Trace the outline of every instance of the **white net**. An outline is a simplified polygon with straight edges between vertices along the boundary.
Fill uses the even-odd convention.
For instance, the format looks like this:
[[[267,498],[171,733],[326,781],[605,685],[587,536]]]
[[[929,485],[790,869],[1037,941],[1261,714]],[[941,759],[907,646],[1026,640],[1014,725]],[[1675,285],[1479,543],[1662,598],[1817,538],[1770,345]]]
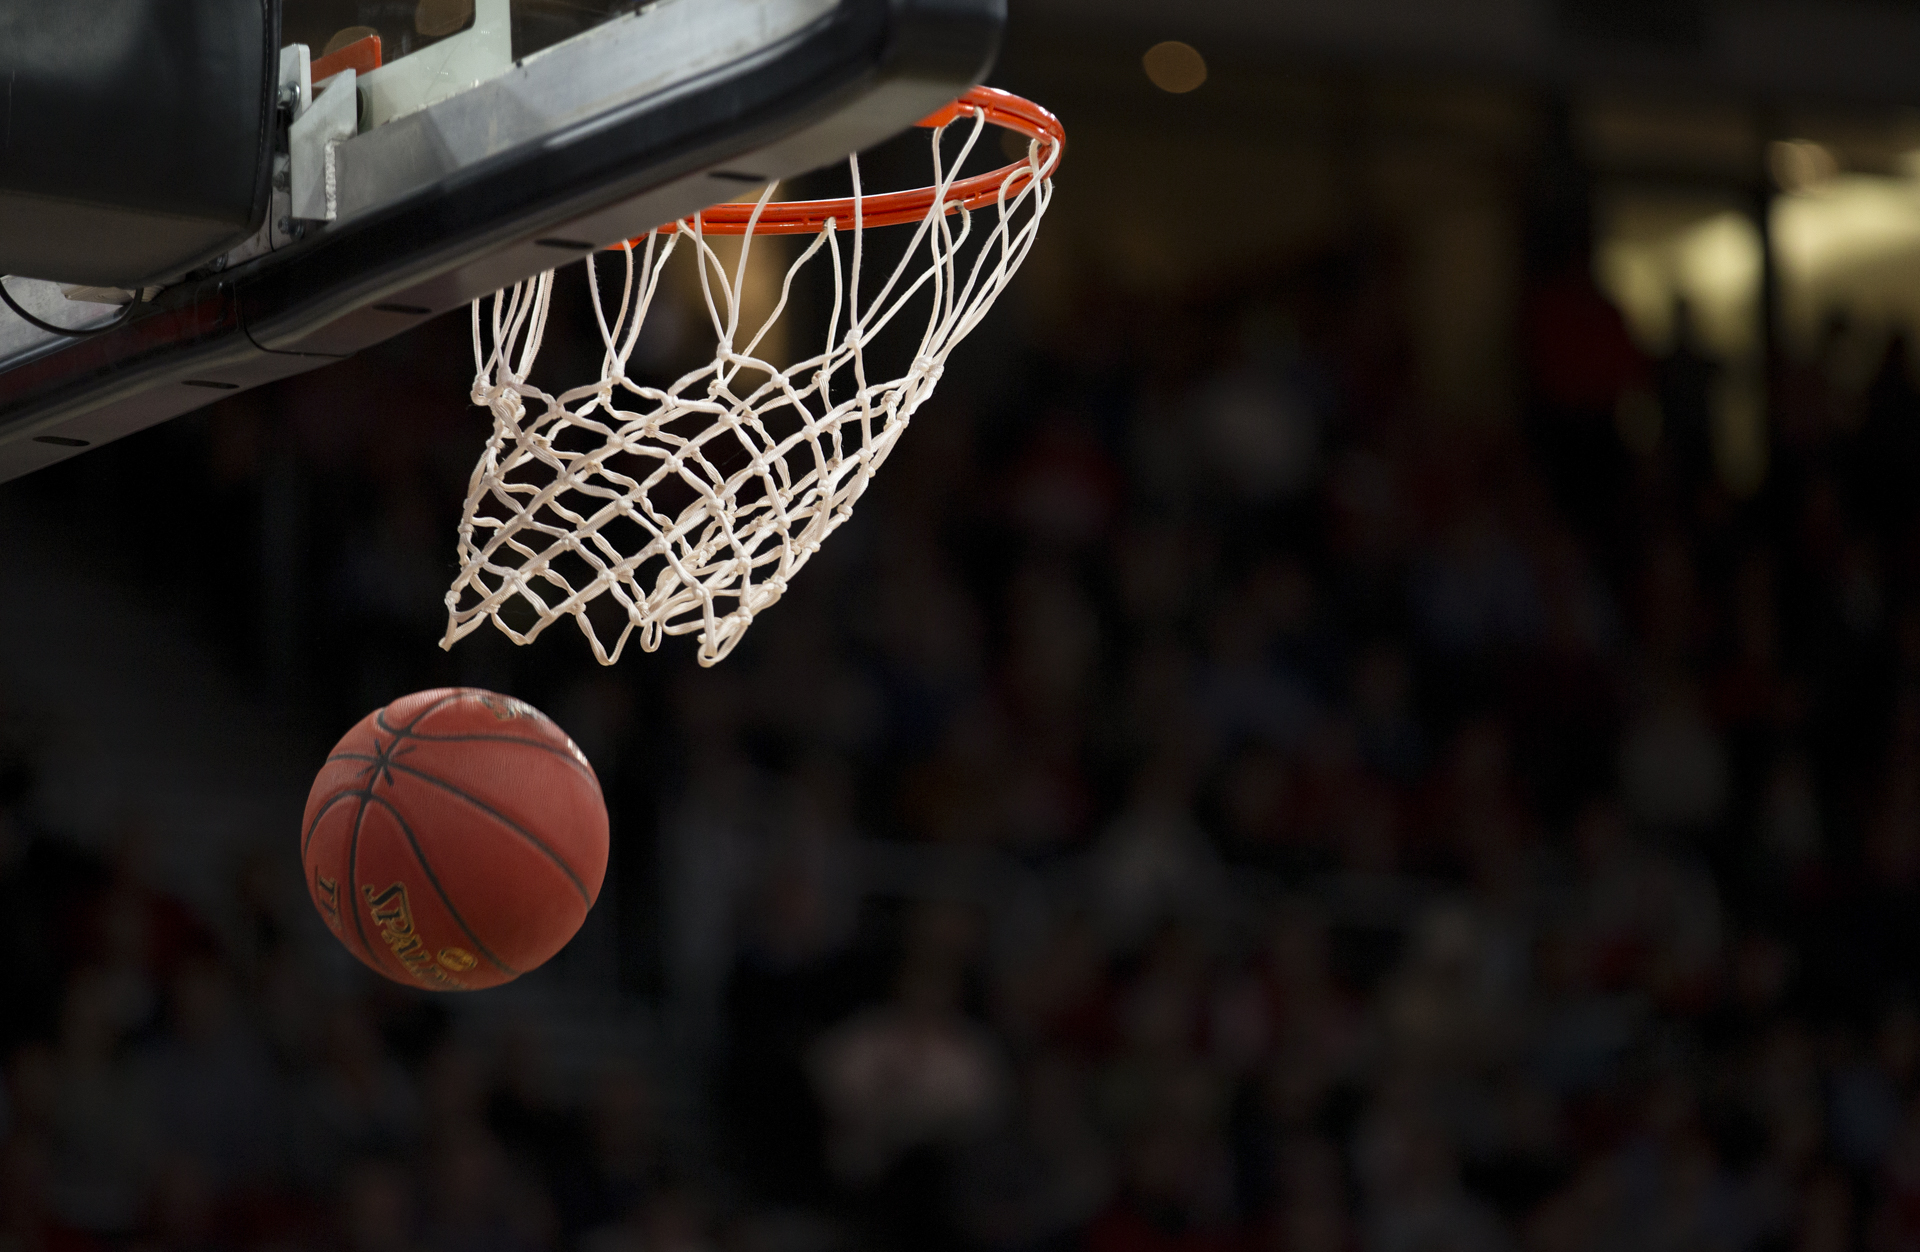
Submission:
[[[948,194],[986,127],[985,113],[974,113],[943,150],[944,126],[932,132],[935,196],[898,262],[870,275],[866,197],[852,158],[854,222],[830,222],[809,238],[787,271],[771,315],[743,327],[742,306],[756,226],[775,189],[763,193],[729,266],[696,219],[659,229],[624,249],[624,274],[617,309],[609,319],[592,259],[587,266],[604,354],[598,379],[555,395],[529,383],[547,321],[554,276],[549,272],[474,306],[475,402],[491,410],[494,428],[472,476],[458,536],[459,571],[448,594],[447,648],[488,620],[523,645],[560,619],[572,617],[601,663],[613,664],[633,636],[650,652],[668,635],[698,634],[698,661],[710,666],[730,654],[757,614],[771,606],[850,511],[939,381],[950,352],[978,325],[1025,259],[1050,200],[1058,146],[1030,142],[1025,163],[1009,167],[991,204],[969,211]],[[717,344],[711,360],[665,387],[644,386],[626,373],[641,330],[674,255],[691,256]],[[784,365],[760,354],[795,300],[796,280],[816,263],[832,306],[827,327],[792,337],[823,344],[822,351]],[[903,373],[871,378],[874,348],[888,334],[919,337]],[[886,350],[898,361],[911,338]]]

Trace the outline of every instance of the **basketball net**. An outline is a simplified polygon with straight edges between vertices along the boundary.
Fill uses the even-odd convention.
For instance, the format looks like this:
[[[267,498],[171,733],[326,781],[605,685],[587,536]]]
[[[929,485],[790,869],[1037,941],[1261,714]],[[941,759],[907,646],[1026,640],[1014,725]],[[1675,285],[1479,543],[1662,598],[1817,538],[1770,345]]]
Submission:
[[[949,354],[978,325],[1025,260],[1051,198],[1064,138],[1050,114],[1004,93],[977,89],[929,121],[935,176],[926,192],[868,196],[861,188],[859,158],[851,158],[851,200],[777,204],[770,185],[754,204],[723,205],[619,246],[620,302],[609,319],[594,257],[586,265],[603,352],[599,378],[553,396],[528,381],[541,347],[553,292],[553,271],[474,303],[475,401],[491,410],[493,431],[473,472],[458,535],[459,572],[448,593],[447,648],[489,620],[517,644],[529,643],[554,622],[572,617],[602,665],[616,662],[631,637],[650,652],[668,635],[698,634],[698,662],[712,666],[733,651],[756,616],[777,602],[827,537],[843,523],[941,377]],[[676,255],[691,257],[717,345],[711,360],[662,389],[633,381],[627,368],[667,267]],[[793,299],[796,280],[815,264],[830,267],[831,314],[817,354],[783,365],[760,355]],[[757,325],[742,325],[742,298],[755,239],[768,233],[812,236],[787,270],[773,311]],[[1028,134],[1027,157],[987,176],[958,177],[991,121]],[[899,262],[871,289],[865,232],[873,226],[909,224],[915,231]],[[904,374],[870,377],[873,346],[919,335]],[[710,241],[719,234],[740,235],[739,255],[726,265]],[[957,123],[958,154],[948,161],[941,140]],[[1030,111],[1010,122],[1008,104]]]

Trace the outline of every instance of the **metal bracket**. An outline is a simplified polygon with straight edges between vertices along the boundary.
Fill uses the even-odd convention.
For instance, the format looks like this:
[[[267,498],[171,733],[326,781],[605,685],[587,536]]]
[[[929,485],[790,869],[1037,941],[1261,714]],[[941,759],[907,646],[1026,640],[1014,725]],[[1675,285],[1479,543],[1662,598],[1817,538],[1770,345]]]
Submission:
[[[280,53],[278,81],[279,85],[279,97],[282,103],[290,106],[292,116],[295,120],[312,105],[311,51],[306,44],[293,44],[282,49]]]
[[[369,72],[362,80],[368,127],[377,127],[466,90],[503,73],[513,65],[511,0],[475,0],[475,18],[470,28]]]
[[[327,79],[319,97],[294,121],[289,134],[291,217],[297,221],[332,221],[338,216],[339,200],[336,144],[357,134],[359,101],[355,70],[347,69]]]

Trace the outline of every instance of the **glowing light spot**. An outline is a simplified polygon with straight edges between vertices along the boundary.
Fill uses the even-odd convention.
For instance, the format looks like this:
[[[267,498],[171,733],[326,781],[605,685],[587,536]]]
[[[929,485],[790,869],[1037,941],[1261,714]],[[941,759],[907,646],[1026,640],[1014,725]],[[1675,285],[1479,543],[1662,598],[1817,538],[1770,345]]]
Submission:
[[[1207,79],[1208,71],[1205,59],[1192,45],[1177,41],[1165,41],[1155,45],[1146,52],[1143,58],[1143,66],[1150,81],[1158,88],[1172,94],[1186,94],[1199,88]]]
[[[1821,144],[1806,140],[1785,140],[1770,144],[1768,151],[1768,165],[1776,184],[1786,191],[1795,192],[1809,190],[1829,181],[1840,171],[1835,154]]]

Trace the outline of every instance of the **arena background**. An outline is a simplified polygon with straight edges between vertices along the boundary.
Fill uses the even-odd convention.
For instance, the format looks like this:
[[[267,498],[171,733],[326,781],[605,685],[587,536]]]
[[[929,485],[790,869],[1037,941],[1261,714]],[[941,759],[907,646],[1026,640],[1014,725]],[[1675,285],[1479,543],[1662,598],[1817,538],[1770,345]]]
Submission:
[[[684,639],[602,670],[565,629],[522,651],[487,631],[439,651],[457,508],[484,432],[459,315],[311,376],[245,395],[0,489],[0,1138],[0,1248],[696,1252],[1891,1252],[1920,1246],[1920,570],[1920,399],[1911,347],[1920,294],[1920,15],[1903,3],[1019,1],[997,82],[1058,109],[1072,142],[1042,246],[846,526],[728,663],[701,671]],[[378,982],[329,940],[304,900],[294,848],[301,802],[324,748],[370,707],[447,682],[509,690],[552,713],[594,760],[613,812],[614,862],[598,909],[561,958],[506,990],[450,1000]],[[674,373],[700,323],[660,316],[641,349],[648,371]],[[544,367],[565,371],[597,338],[562,301]]]

